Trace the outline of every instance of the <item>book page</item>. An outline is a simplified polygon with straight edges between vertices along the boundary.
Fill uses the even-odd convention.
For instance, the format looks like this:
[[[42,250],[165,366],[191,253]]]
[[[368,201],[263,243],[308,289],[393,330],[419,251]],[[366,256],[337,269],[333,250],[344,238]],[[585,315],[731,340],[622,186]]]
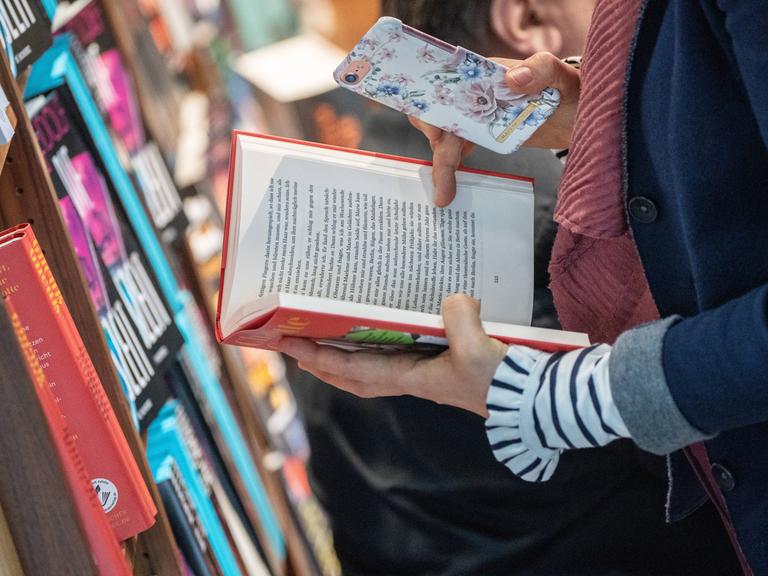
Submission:
[[[440,297],[446,293],[459,292],[479,296],[478,266],[481,261],[476,212],[470,209],[438,209],[411,199],[377,195],[363,187],[357,189],[319,186],[307,177],[294,179],[272,178],[265,196],[267,239],[262,255],[256,255],[262,267],[258,296],[276,292],[286,292],[439,314]],[[327,167],[320,165],[312,173],[317,178]],[[307,198],[303,210],[299,210],[300,198]]]
[[[482,184],[485,178],[472,175],[460,175],[459,194],[449,208],[436,208],[429,200],[431,192],[430,167],[412,164],[401,167],[394,163],[347,154],[340,160],[336,151],[323,158],[259,153],[258,157],[246,148],[240,160],[243,186],[230,308],[247,306],[247,301],[281,292],[437,314],[445,295],[461,292],[482,300],[483,318],[529,324],[532,295],[532,194],[517,182],[509,180],[509,188]]]

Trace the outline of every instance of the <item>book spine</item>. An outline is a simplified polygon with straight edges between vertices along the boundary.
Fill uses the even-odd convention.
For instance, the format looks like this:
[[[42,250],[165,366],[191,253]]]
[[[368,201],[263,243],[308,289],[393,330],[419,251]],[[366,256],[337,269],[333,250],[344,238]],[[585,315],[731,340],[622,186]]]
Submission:
[[[54,445],[59,458],[74,506],[81,523],[95,563],[100,574],[107,576],[129,576],[131,572],[116,538],[109,525],[100,503],[92,486],[86,469],[81,458],[74,435],[68,428],[50,392],[47,379],[28,336],[27,331],[15,309],[13,297],[7,297],[5,301],[11,322],[21,349]]]
[[[52,43],[51,28],[51,22],[39,1],[31,0],[0,0],[0,5],[13,51],[13,59],[19,73],[41,56]]]
[[[208,536],[214,556],[223,573],[229,576],[240,576],[242,572],[239,567],[237,559],[207,491],[203,480],[196,468],[192,457],[177,428],[177,423],[173,412],[174,406],[171,402],[150,426],[148,434],[148,445],[147,452],[150,465],[156,478],[161,474],[161,467],[169,456],[173,458],[190,493],[194,507]]]
[[[14,299],[22,321],[28,327],[30,340],[48,381],[48,385],[75,440],[91,478],[91,482],[117,538],[122,541],[147,529],[152,525],[157,512],[87,352],[31,228],[27,226],[20,230],[21,239],[0,247],[0,261],[10,268],[6,273],[8,285],[16,290],[10,297]]]
[[[221,573],[216,562],[209,544],[207,533],[202,525],[175,465],[172,464],[168,479],[158,484],[158,489],[166,506],[179,547],[187,560],[199,576],[216,576]]]

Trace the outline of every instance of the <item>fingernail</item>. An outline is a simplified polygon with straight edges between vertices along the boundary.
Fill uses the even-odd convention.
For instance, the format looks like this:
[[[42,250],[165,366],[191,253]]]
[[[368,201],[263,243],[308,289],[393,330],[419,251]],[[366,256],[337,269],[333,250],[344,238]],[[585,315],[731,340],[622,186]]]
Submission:
[[[507,73],[508,80],[521,88],[532,83],[534,79],[532,72],[527,66],[522,66],[511,69]]]

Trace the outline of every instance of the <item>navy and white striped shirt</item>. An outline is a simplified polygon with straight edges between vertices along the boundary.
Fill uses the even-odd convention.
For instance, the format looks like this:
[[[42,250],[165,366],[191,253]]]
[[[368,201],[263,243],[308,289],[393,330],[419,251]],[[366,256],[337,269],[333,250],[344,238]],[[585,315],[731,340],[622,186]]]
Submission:
[[[486,422],[486,432],[495,457],[521,478],[536,482],[548,480],[554,472],[562,450],[602,446],[619,438],[630,436],[612,397],[609,381],[609,362],[611,347],[607,345],[598,345],[565,353],[548,354],[521,346],[510,346],[506,356],[496,371],[487,396],[488,418]]]

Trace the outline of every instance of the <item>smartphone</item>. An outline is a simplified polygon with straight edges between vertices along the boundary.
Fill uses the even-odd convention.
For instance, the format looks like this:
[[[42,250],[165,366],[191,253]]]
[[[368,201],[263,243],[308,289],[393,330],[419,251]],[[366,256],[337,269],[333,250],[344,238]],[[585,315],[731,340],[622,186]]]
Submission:
[[[512,93],[505,81],[506,67],[463,48],[449,44],[406,25],[396,18],[383,17],[370,29],[334,72],[336,83],[345,88],[499,153],[507,154],[515,151],[543,124],[559,105],[560,95],[556,89],[548,88],[533,96]]]

